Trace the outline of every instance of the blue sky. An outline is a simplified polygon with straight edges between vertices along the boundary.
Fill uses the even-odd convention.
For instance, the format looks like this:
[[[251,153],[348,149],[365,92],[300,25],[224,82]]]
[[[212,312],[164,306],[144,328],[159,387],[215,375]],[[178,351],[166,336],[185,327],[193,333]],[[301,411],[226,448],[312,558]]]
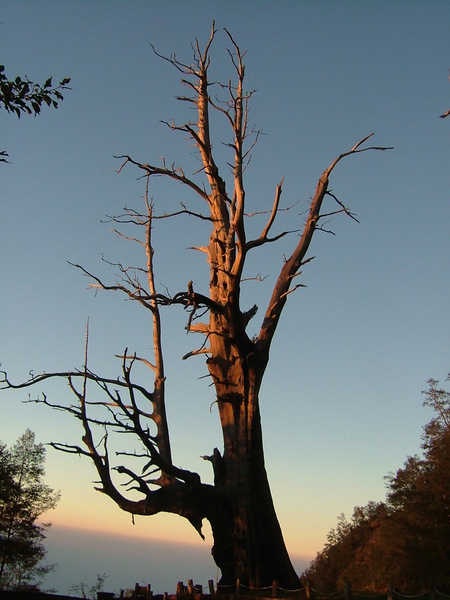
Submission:
[[[310,253],[317,257],[305,267],[301,282],[307,286],[290,297],[273,346],[261,397],[267,468],[286,541],[299,569],[319,551],[341,511],[350,516],[354,506],[385,498],[383,476],[400,467],[407,455],[419,452],[421,428],[430,417],[420,394],[430,376],[444,380],[449,370],[449,161],[450,120],[438,118],[450,105],[450,3],[443,1],[343,1],[113,2],[3,1],[0,16],[0,56],[9,76],[27,75],[34,80],[72,78],[71,87],[58,111],[45,111],[37,118],[17,119],[0,111],[1,149],[8,150],[12,164],[0,166],[2,290],[0,361],[15,381],[37,372],[78,367],[82,362],[86,319],[90,318],[90,365],[96,371],[117,374],[115,355],[127,347],[144,354],[151,346],[151,329],[146,315],[114,295],[87,292],[88,281],[66,261],[80,263],[106,278],[114,275],[100,259],[138,262],[138,251],[116,238],[101,220],[128,205],[139,208],[145,186],[131,167],[118,175],[115,155],[128,154],[144,162],[157,162],[162,155],[193,173],[199,166],[184,136],[170,133],[160,119],[188,120],[189,108],[174,99],[181,90],[178,73],[152,53],[150,42],[161,52],[191,60],[190,39],[207,40],[213,18],[219,29],[226,27],[247,53],[247,87],[254,90],[250,121],[263,131],[245,179],[250,210],[270,207],[277,183],[284,177],[283,202],[296,208],[280,216],[280,229],[299,222],[322,171],[342,152],[373,131],[373,144],[395,146],[392,152],[362,154],[343,161],[334,173],[330,187],[357,214],[360,224],[337,216],[329,225],[337,235],[317,235]],[[209,555],[210,536],[202,547],[195,531],[185,523],[165,515],[136,523],[91,489],[95,475],[88,463],[48,450],[48,482],[62,491],[61,503],[51,516],[54,526],[49,535],[50,554],[61,566],[50,583],[62,591],[77,581],[67,579],[75,567],[89,583],[99,571],[109,574],[108,585],[115,590],[149,578],[145,564],[130,582],[130,563],[105,550],[101,568],[82,548],[96,537],[115,534],[130,558],[137,547],[152,556],[151,582],[156,591],[173,591],[177,580],[185,577],[186,544],[195,544],[203,584],[217,575]],[[211,480],[208,465],[198,458],[222,442],[216,413],[211,409],[212,391],[200,377],[206,372],[202,359],[180,360],[198,341],[184,333],[185,314],[180,310],[163,315],[168,379],[168,408],[175,461]],[[207,277],[204,258],[185,250],[209,234],[197,223],[181,219],[159,225],[156,234],[157,283],[176,293],[192,278],[199,290]],[[11,443],[29,426],[40,440],[78,441],[81,432],[64,415],[19,402],[28,395],[1,392],[0,440]],[[248,282],[244,295],[249,307],[256,301],[262,311],[284,257],[296,241],[291,237],[255,256],[247,274],[268,276],[264,283]],[[165,210],[194,200],[182,190],[157,180],[150,189],[157,207]],[[212,75],[222,81],[230,76],[226,36],[219,31],[214,45]],[[215,148],[224,163],[227,156],[220,142],[228,134],[219,123],[214,131]],[[65,384],[45,387],[52,400],[69,396]],[[178,542],[158,563],[155,544]],[[78,528],[77,534],[66,535],[67,527]]]

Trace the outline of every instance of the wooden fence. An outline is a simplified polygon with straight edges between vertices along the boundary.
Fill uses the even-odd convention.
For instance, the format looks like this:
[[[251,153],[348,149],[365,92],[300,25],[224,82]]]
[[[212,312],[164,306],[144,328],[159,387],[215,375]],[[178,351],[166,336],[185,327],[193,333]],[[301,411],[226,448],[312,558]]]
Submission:
[[[182,581],[177,582],[175,594],[162,594],[154,595],[150,585],[145,586],[135,585],[131,600],[154,600],[158,599],[167,600],[205,600],[219,597],[225,600],[271,600],[275,598],[289,600],[413,600],[417,599],[426,600],[441,600],[450,599],[450,595],[445,594],[435,589],[414,595],[406,595],[394,590],[390,584],[386,584],[386,591],[382,593],[361,592],[353,589],[350,582],[347,582],[343,589],[338,591],[329,593],[316,590],[307,582],[304,587],[288,590],[279,586],[277,581],[273,581],[272,586],[255,589],[242,585],[238,579],[235,584],[226,586],[222,585],[214,586],[213,580],[209,580],[206,588],[194,583],[192,579],[188,579],[186,586]],[[113,594],[100,594],[97,600],[113,600]],[[120,598],[124,600],[124,595],[122,591]]]
[[[219,585],[215,587],[213,580],[208,580],[208,586],[204,588],[189,579],[186,585],[181,581],[176,584],[176,594],[154,594],[150,585],[143,586],[136,584],[131,594],[120,593],[119,600],[183,600],[251,600],[271,600],[275,598],[286,600],[423,600],[443,600],[450,599],[450,596],[434,589],[415,595],[406,595],[396,591],[390,585],[386,585],[386,591],[380,594],[356,591],[349,582],[342,590],[330,593],[318,591],[308,584],[296,590],[289,590],[279,587],[275,580],[272,585],[265,588],[254,589],[240,584],[239,579],[234,585],[228,586]],[[14,592],[0,590],[0,600],[86,600],[73,597],[26,590]],[[96,600],[117,600],[115,593],[99,592]]]

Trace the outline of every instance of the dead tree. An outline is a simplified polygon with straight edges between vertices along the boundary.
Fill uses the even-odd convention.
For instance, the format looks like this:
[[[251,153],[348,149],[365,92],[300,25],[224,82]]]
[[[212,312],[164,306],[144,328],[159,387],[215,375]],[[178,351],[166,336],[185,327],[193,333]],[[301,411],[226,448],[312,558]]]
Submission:
[[[202,519],[210,521],[214,540],[212,555],[222,573],[221,584],[241,583],[254,587],[271,585],[274,579],[284,588],[297,588],[298,579],[287,552],[272,500],[265,468],[259,401],[259,394],[272,340],[288,296],[300,286],[296,278],[308,260],[307,252],[315,232],[322,229],[324,217],[342,213],[356,220],[354,215],[329,189],[330,175],[342,159],[367,151],[387,149],[366,145],[369,135],[338,156],[320,176],[305,220],[297,226],[300,234],[290,256],[285,258],[264,313],[258,334],[250,338],[246,328],[258,307],[245,311],[241,305],[241,287],[246,259],[250,253],[287,235],[287,231],[273,232],[280,205],[282,182],[276,187],[273,205],[258,236],[248,238],[244,171],[259,134],[248,124],[248,103],[253,93],[244,91],[244,54],[230,34],[226,31],[234,80],[217,86],[226,100],[212,97],[209,77],[210,51],[216,32],[214,25],[204,51],[197,41],[193,44],[194,62],[190,66],[174,57],[162,57],[180,72],[190,94],[178,99],[195,107],[198,120],[184,124],[168,123],[169,129],[186,133],[197,148],[203,169],[191,178],[179,167],[143,163],[123,155],[121,169],[126,165],[136,166],[147,180],[146,207],[141,211],[127,209],[124,214],[113,219],[117,224],[135,224],[145,235],[131,238],[140,242],[146,253],[146,267],[135,271],[118,263],[122,278],[110,285],[79,265],[75,265],[92,278],[92,287],[121,292],[147,309],[152,317],[155,354],[151,361],[126,351],[120,356],[122,373],[119,377],[107,378],[90,370],[86,354],[83,369],[69,372],[44,373],[20,384],[11,384],[5,372],[3,386],[11,388],[26,388],[51,378],[66,378],[77,399],[77,404],[56,404],[44,395],[36,401],[64,410],[80,420],[83,428],[82,445],[52,442],[53,448],[91,458],[100,478],[97,489],[107,495],[123,510],[136,515],[151,515],[164,511],[184,516],[202,536]],[[200,475],[173,464],[165,406],[165,376],[161,337],[161,307],[182,305],[189,313],[187,330],[203,335],[203,343],[183,358],[205,355],[223,433],[223,448],[203,457],[211,462],[214,473],[214,484],[202,483]],[[211,232],[208,246],[195,248],[206,254],[209,267],[209,291],[201,294],[190,281],[184,290],[172,295],[156,290],[153,268],[152,226],[156,223],[153,204],[149,201],[148,184],[156,175],[179,183],[202,200],[205,213],[195,212],[184,202],[179,212],[209,222]],[[232,185],[228,191],[212,149],[211,115],[214,111],[224,119],[232,133],[231,151]],[[129,433],[138,438],[142,449],[140,453],[119,452],[121,465],[114,464],[109,451],[109,436],[116,431]],[[153,389],[148,389],[133,380],[133,369],[138,363],[147,365],[153,372]],[[88,389],[94,383],[104,394],[102,401],[88,399]],[[119,488],[125,480],[131,495]],[[323,208],[326,200],[333,204],[331,208]]]

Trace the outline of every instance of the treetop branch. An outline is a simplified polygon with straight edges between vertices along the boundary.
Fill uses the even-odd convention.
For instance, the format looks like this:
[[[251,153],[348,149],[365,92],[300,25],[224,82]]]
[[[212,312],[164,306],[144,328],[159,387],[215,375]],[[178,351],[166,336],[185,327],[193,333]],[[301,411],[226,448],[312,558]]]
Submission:
[[[318,182],[314,196],[311,201],[309,212],[300,239],[291,256],[285,261],[273,290],[258,338],[259,346],[268,348],[270,344],[274,334],[289,291],[293,275],[297,273],[304,260],[320,218],[322,217],[321,210],[325,196],[329,195],[342,207],[342,211],[355,220],[354,215],[339,201],[335,195],[328,191],[329,177],[336,165],[344,158],[358,153],[375,150],[388,150],[393,148],[377,146],[361,147],[366,141],[372,137],[372,133],[357,142],[352,149],[339,155],[323,173]],[[298,284],[295,289],[299,288]]]

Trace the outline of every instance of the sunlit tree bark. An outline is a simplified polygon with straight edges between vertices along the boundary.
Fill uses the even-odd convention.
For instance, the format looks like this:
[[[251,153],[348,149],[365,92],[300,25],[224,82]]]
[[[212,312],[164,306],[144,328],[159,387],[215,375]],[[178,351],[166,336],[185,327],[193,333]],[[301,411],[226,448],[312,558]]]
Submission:
[[[343,158],[363,152],[383,148],[365,145],[370,135],[336,158],[320,177],[305,222],[296,225],[299,238],[282,266],[263,316],[262,325],[257,335],[250,338],[246,331],[249,320],[257,313],[257,306],[245,309],[241,304],[241,286],[244,267],[249,253],[289,235],[287,231],[272,233],[280,205],[282,182],[274,189],[274,201],[258,236],[249,239],[247,233],[246,196],[244,172],[259,133],[248,124],[248,106],[252,93],[244,90],[244,55],[231,35],[226,32],[234,78],[218,86],[225,99],[214,99],[211,93],[212,82],[209,77],[210,51],[217,32],[214,27],[203,51],[197,41],[193,44],[194,62],[190,66],[174,57],[161,57],[180,72],[189,94],[178,99],[195,107],[197,120],[181,124],[167,122],[169,129],[187,134],[200,154],[202,170],[191,178],[179,167],[144,163],[123,155],[121,170],[127,165],[137,167],[149,182],[155,175],[177,182],[199,197],[204,204],[204,213],[196,212],[185,203],[177,214],[156,215],[147,189],[145,211],[127,209],[124,214],[113,218],[119,229],[121,225],[136,225],[145,235],[131,238],[142,245],[147,257],[146,268],[138,271],[117,263],[121,276],[118,282],[109,284],[79,265],[75,265],[91,278],[93,287],[124,293],[150,311],[153,325],[155,355],[151,362],[126,350],[121,357],[123,374],[117,378],[106,378],[90,371],[86,353],[84,370],[64,373],[45,373],[17,386],[5,379],[8,387],[27,387],[52,377],[65,377],[78,399],[77,406],[56,404],[44,396],[38,401],[67,411],[80,420],[84,429],[83,446],[53,442],[56,449],[89,457],[94,463],[100,478],[98,489],[113,499],[121,509],[137,515],[151,515],[163,511],[179,514],[189,520],[201,536],[203,518],[210,522],[214,538],[213,556],[222,573],[221,584],[233,584],[238,577],[242,583],[255,587],[271,584],[274,579],[285,588],[297,588],[298,579],[288,555],[273,504],[265,467],[259,403],[259,394],[272,340],[289,294],[301,286],[296,281],[303,265],[310,260],[306,255],[315,231],[322,229],[323,217],[342,213],[356,220],[353,214],[328,188],[331,173]],[[200,475],[173,464],[165,406],[165,379],[161,333],[160,306],[182,305],[189,313],[187,329],[203,336],[203,342],[183,358],[204,355],[213,386],[223,434],[222,451],[216,448],[204,458],[212,463],[215,485],[202,483]],[[153,268],[152,228],[158,217],[174,218],[181,213],[208,222],[211,229],[208,245],[195,248],[206,254],[209,271],[209,291],[201,294],[190,281],[185,289],[171,296],[156,289]],[[212,112],[224,119],[233,135],[230,144],[233,184],[228,191],[212,149]],[[107,439],[113,430],[128,432],[139,438],[142,448],[140,456],[123,452],[121,465],[111,465]],[[146,364],[155,376],[152,391],[135,382],[131,374],[136,363]],[[95,383],[105,394],[104,401],[89,401],[88,392],[89,383]],[[116,473],[126,478],[133,495],[119,490]],[[139,459],[144,463],[139,469],[129,463]],[[331,208],[323,209],[325,199],[332,203]]]

